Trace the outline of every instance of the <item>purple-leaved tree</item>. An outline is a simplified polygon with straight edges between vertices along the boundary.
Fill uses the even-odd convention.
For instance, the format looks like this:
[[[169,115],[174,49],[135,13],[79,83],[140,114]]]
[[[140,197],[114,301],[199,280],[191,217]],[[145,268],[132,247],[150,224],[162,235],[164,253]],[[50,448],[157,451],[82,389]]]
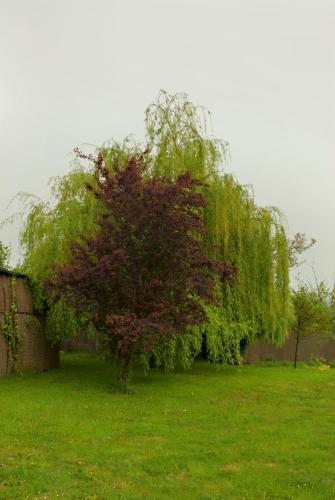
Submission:
[[[219,278],[224,281],[231,280],[235,269],[228,264],[216,261],[209,257],[204,242],[205,229],[202,214],[206,202],[196,188],[202,184],[188,173],[181,175],[175,180],[147,175],[144,156],[131,157],[124,166],[115,164],[113,169],[106,168],[103,155],[99,154],[95,161],[96,184],[87,186],[100,201],[102,211],[96,222],[97,228],[95,236],[90,238],[83,236],[80,242],[72,244],[71,259],[64,267],[54,267],[54,277],[46,282],[47,287],[57,296],[61,295],[80,312],[89,314],[97,328],[106,335],[119,363],[118,378],[124,385],[128,382],[131,364],[138,356],[151,350],[170,335],[183,335],[187,326],[201,324],[207,320],[203,304],[212,301],[215,282]]]

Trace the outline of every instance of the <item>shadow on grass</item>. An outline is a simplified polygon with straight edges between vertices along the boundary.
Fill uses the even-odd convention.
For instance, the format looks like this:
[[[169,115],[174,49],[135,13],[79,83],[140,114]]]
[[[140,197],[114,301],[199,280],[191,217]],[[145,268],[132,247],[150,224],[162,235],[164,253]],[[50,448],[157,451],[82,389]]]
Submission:
[[[116,366],[111,360],[106,360],[104,356],[93,353],[61,353],[60,368],[44,372],[26,371],[22,374],[12,374],[0,380],[1,389],[10,388],[17,384],[22,388],[27,388],[28,392],[44,388],[46,383],[52,388],[57,387],[57,391],[66,391],[85,392],[94,390],[100,392],[112,392],[115,385]],[[135,366],[133,372],[130,385],[130,394],[139,392],[143,390],[145,386],[160,386],[164,391],[170,386],[193,384],[195,377],[198,382],[208,384],[208,378],[229,377],[235,376],[245,369],[237,366],[215,365],[202,360],[197,362],[188,370],[178,368],[172,372],[152,368],[146,374],[141,366]],[[137,392],[136,387],[142,387]]]

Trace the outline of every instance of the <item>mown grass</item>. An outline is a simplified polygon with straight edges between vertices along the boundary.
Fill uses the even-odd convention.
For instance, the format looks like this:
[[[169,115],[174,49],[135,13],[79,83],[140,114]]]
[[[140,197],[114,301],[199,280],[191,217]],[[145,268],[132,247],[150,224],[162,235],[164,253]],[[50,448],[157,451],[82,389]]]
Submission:
[[[218,367],[198,361],[190,373],[165,374],[153,371],[146,377],[139,372],[134,375],[134,394],[113,394],[106,392],[112,380],[112,366],[91,356],[68,354],[63,356],[60,369],[41,374],[30,374],[9,377],[0,381],[0,499],[42,498],[91,499],[165,499],[335,499],[335,369],[330,369],[251,366],[241,367]]]

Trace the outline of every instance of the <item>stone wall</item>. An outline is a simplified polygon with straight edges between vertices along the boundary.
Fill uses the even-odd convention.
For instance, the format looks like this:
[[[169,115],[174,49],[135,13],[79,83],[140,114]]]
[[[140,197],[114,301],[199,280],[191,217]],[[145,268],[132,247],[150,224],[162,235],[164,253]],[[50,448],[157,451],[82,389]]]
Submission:
[[[44,318],[34,314],[31,293],[25,277],[21,274],[0,270],[0,377],[10,372],[12,364],[8,351],[6,342],[1,332],[1,326],[3,323],[4,314],[10,310],[10,280],[11,276],[15,276],[16,297],[17,311],[16,318],[18,325],[18,331],[23,337],[22,347],[19,356],[20,369],[30,369],[42,371],[58,367],[59,363],[59,350],[57,346],[52,346],[45,336],[44,331]]]

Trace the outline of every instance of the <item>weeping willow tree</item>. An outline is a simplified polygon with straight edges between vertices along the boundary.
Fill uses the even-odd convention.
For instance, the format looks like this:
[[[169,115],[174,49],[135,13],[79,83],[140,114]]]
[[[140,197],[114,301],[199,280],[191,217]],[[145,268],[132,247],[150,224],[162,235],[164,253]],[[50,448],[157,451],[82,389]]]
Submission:
[[[225,173],[224,169],[229,153],[228,144],[207,133],[210,128],[210,115],[202,108],[195,107],[184,94],[171,95],[162,91],[155,102],[147,108],[145,117],[146,127],[145,143],[141,146],[128,140],[120,145],[113,143],[104,145],[99,151],[103,155],[108,168],[113,168],[116,161],[123,163],[134,152],[146,149],[149,175],[162,175],[174,178],[182,172],[189,171],[196,177],[204,181],[203,193],[207,201],[204,217],[206,222],[208,251],[213,257],[229,261],[237,267],[236,286],[216,284],[216,302],[207,307],[208,323],[201,328],[191,328],[187,335],[170,340],[142,361],[148,364],[149,360],[167,368],[173,368],[178,361],[188,367],[201,349],[204,334],[206,338],[207,356],[214,361],[239,362],[241,358],[241,345],[259,339],[276,344],[282,343],[287,335],[289,316],[288,245],[279,211],[272,208],[261,208],[256,205],[251,190],[237,182],[233,176]],[[53,180],[51,198],[48,203],[26,196],[28,212],[21,234],[21,246],[23,250],[22,270],[30,275],[34,284],[36,301],[39,307],[48,308],[48,335],[54,339],[81,331],[87,319],[80,317],[61,300],[56,303],[51,303],[41,284],[52,272],[52,263],[63,264],[69,257],[70,243],[80,238],[83,234],[89,236],[95,231],[94,221],[100,209],[97,200],[85,188],[85,184],[94,182],[93,169],[89,166],[83,167],[77,163],[68,175]]]
[[[77,163],[71,172],[64,176],[51,179],[51,192],[49,201],[44,201],[29,194],[21,193],[20,197],[27,215],[20,234],[20,241],[22,252],[22,262],[19,267],[23,272],[29,276],[31,280],[35,309],[39,312],[47,315],[47,333],[49,338],[54,341],[58,340],[65,334],[70,337],[76,335],[83,327],[87,328],[89,324],[88,319],[77,315],[75,310],[69,307],[61,298],[57,301],[51,301],[49,295],[43,287],[43,281],[52,275],[52,265],[65,263],[70,255],[70,243],[80,238],[82,234],[92,234],[95,228],[94,222],[99,208],[94,197],[85,187],[85,183],[92,180],[92,173]]]
[[[4,269],[8,267],[9,263],[10,251],[9,247],[3,244],[0,239],[0,269]]]
[[[194,176],[207,182],[203,192],[208,203],[204,214],[207,229],[208,251],[216,257],[230,262],[236,266],[237,274],[235,287],[217,285],[217,302],[207,307],[209,321],[203,328],[191,331],[189,337],[184,337],[182,346],[177,338],[168,345],[163,352],[155,353],[158,364],[167,363],[171,366],[178,357],[187,365],[200,350],[202,334],[206,336],[207,355],[212,361],[241,362],[241,346],[257,339],[279,345],[284,341],[287,335],[290,317],[289,298],[289,260],[288,243],[279,211],[273,208],[261,208],[256,205],[251,189],[241,185],[233,176],[224,173],[225,162],[229,153],[227,144],[207,134],[210,115],[201,108],[196,108],[187,98],[186,94],[170,95],[162,91],[157,100],[146,110],[147,140],[148,148],[151,153],[151,173],[175,177],[185,170],[191,171]]]
[[[187,95],[183,93],[171,95],[161,90],[156,100],[146,110],[145,116],[147,149],[151,152],[151,173],[174,177],[185,171],[190,171],[197,178],[205,179],[215,173],[222,172],[222,168],[229,153],[228,143],[207,135],[207,131],[211,124],[211,114],[202,107],[197,107],[187,99]]]

